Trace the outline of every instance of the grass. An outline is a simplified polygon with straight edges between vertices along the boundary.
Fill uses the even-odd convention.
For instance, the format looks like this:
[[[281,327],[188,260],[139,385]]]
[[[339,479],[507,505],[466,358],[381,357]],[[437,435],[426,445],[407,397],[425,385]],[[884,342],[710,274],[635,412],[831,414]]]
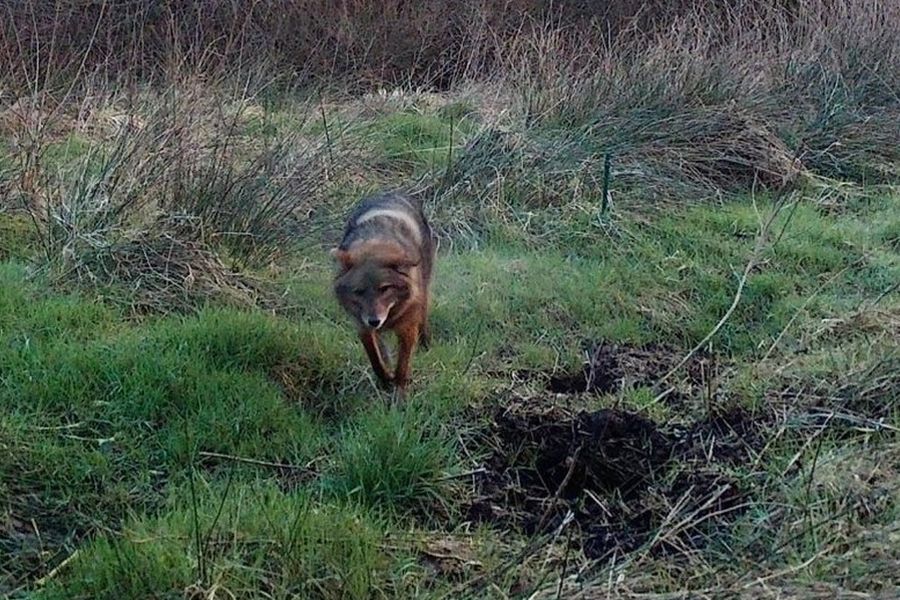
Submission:
[[[450,120],[442,119],[434,115],[422,115],[414,113],[392,113],[373,121],[364,133],[369,139],[378,140],[379,148],[375,151],[376,155],[382,157],[382,165],[400,169],[431,168],[435,165],[443,165],[447,162],[451,140]]]
[[[280,594],[335,598],[367,598],[407,560],[405,556],[385,557],[379,550],[379,541],[384,536],[382,521],[353,506],[321,503],[298,494],[288,495],[265,483],[229,489],[200,480],[196,484],[203,487],[195,506],[178,502],[168,507],[165,516],[135,520],[119,540],[101,539],[87,546],[75,565],[84,575],[75,585],[60,583],[45,589],[38,597],[71,597],[76,598],[169,596],[173,590],[198,590],[196,564],[204,565],[200,574],[213,589],[241,591],[272,589]],[[199,536],[199,543],[189,554],[183,548]]]
[[[465,407],[492,402],[490,390],[507,379],[502,373],[577,369],[584,344],[592,339],[619,343],[665,342],[681,348],[696,344],[730,304],[737,274],[753,245],[757,215],[749,200],[736,200],[711,211],[697,206],[647,222],[620,222],[630,233],[614,244],[597,244],[601,233],[591,230],[532,248],[526,239],[441,255],[434,306],[435,347],[416,358],[417,386],[409,405],[384,407],[350,331],[328,293],[328,269],[305,266],[276,276],[291,298],[285,315],[207,307],[192,316],[150,317],[128,322],[120,310],[82,296],[51,291],[40,277],[29,277],[14,255],[2,266],[4,551],[16,559],[6,573],[8,590],[78,550],[77,557],[40,589],[39,597],[102,597],[113,583],[128,598],[202,587],[205,590],[274,590],[320,598],[437,593],[450,585],[415,561],[415,545],[386,551],[384,537],[411,522],[419,537],[462,519],[449,476],[473,467],[456,431]],[[900,276],[900,261],[883,232],[897,218],[896,202],[887,197],[841,213],[827,213],[808,200],[776,222],[788,226],[748,282],[741,305],[713,342],[716,352],[744,370],[729,393],[749,406],[775,382],[758,374],[788,360],[791,375],[813,382],[853,371],[841,359],[853,345],[836,345],[817,330],[823,319],[851,319]],[[812,522],[857,500],[841,500],[835,483],[809,484],[803,469],[757,501],[810,506]],[[858,445],[892,453],[889,436],[859,442],[824,436],[818,452],[822,462],[846,460],[859,462],[859,470],[888,468],[883,461],[866,461]],[[610,400],[660,421],[679,420],[699,407],[661,406],[647,388],[626,391]],[[792,540],[778,554],[777,565],[801,564],[838,543],[828,529]],[[200,451],[309,467],[314,475],[292,477],[291,471],[204,459]],[[798,451],[805,457],[811,449],[787,441],[765,459],[774,469]],[[893,502],[866,505],[881,529],[896,521]],[[858,559],[843,564],[848,582],[857,585],[874,577]],[[886,358],[897,348],[877,331],[848,334],[858,341],[880,334]],[[770,546],[784,543],[787,519],[774,526]],[[831,580],[824,567],[804,570],[810,581]],[[897,311],[894,296],[882,297],[879,308]],[[776,352],[764,363],[756,363],[778,339]],[[198,527],[206,543],[199,552],[194,542]],[[885,422],[897,425],[896,404]],[[37,544],[52,546],[49,558]]]
[[[290,598],[731,597],[896,596],[900,399],[900,267],[896,113],[896,37],[885,32],[876,6],[865,3],[834,16],[812,4],[791,18],[772,7],[667,17],[665,35],[629,28],[599,41],[583,29],[495,24],[471,54],[433,51],[473,39],[466,23],[448,20],[365,37],[375,25],[348,13],[341,25],[346,77],[368,82],[392,81],[409,57],[401,53],[379,69],[370,61],[425,35],[416,64],[466,63],[481,73],[452,82],[450,91],[349,94],[283,90],[282,81],[243,62],[226,78],[200,60],[194,73],[98,91],[104,73],[131,76],[111,62],[65,88],[27,65],[53,65],[63,54],[20,61],[21,80],[0,81],[28,101],[0,117],[0,592],[16,598]],[[350,324],[331,294],[331,247],[352,201],[380,187],[419,192],[441,241],[434,291],[433,347],[415,355],[411,396],[400,404],[378,389]],[[300,23],[303,11],[283,15],[284,34]],[[118,29],[97,44],[121,44]],[[603,182],[605,157],[611,157],[611,182]],[[79,24],[65,16],[59,32]]]

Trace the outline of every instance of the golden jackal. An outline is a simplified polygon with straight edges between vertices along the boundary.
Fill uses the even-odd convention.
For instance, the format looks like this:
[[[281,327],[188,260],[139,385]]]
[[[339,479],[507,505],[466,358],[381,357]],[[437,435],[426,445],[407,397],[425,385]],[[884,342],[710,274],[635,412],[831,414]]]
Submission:
[[[349,217],[342,240],[332,252],[341,269],[334,281],[334,290],[339,302],[356,321],[360,338],[376,375],[385,387],[393,382],[402,393],[408,384],[412,354],[419,339],[426,347],[429,341],[428,315],[430,306],[430,285],[435,254],[435,241],[420,204],[408,197],[397,193],[390,193],[362,200]],[[386,351],[379,334],[386,330],[392,330],[397,334],[399,351],[394,375],[385,363]]]

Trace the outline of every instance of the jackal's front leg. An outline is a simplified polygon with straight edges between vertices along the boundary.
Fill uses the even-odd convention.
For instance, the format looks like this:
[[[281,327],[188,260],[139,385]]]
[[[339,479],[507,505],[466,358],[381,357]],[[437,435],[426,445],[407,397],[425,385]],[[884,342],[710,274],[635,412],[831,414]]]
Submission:
[[[412,358],[415,347],[419,339],[420,329],[419,324],[417,323],[397,330],[398,342],[399,348],[394,380],[395,385],[401,390],[405,390],[408,384]]]
[[[419,345],[425,350],[429,349],[431,344],[431,331],[430,326],[427,320],[423,324],[420,330],[419,335]]]
[[[392,378],[388,368],[385,364],[382,352],[383,346],[380,339],[375,331],[361,331],[359,336],[375,373],[381,384],[386,387],[390,385]]]
[[[419,343],[423,349],[429,349],[431,344],[431,329],[430,322],[431,300],[431,296],[430,292],[426,292],[426,296],[422,314],[422,320],[419,335]]]

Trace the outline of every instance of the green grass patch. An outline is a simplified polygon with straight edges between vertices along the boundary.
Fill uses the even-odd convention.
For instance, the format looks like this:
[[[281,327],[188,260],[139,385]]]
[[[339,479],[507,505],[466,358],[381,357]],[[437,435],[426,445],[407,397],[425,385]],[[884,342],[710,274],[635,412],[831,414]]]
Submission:
[[[472,479],[458,475],[475,468],[491,448],[466,446],[486,428],[498,402],[572,402],[572,408],[634,411],[660,425],[698,422],[725,406],[743,408],[762,419],[775,401],[797,411],[821,400],[824,410],[859,412],[897,424],[897,408],[890,406],[898,298],[890,289],[900,276],[896,243],[897,203],[873,202],[832,212],[809,201],[790,207],[774,221],[772,243],[750,274],[736,310],[713,339],[712,350],[734,374],[706,397],[671,401],[647,382],[584,398],[555,399],[542,376],[581,372],[586,350],[598,341],[635,347],[658,342],[685,353],[711,330],[731,305],[741,273],[754,247],[760,216],[748,198],[637,217],[622,209],[600,222],[593,203],[525,206],[510,196],[510,214],[485,229],[475,250],[457,247],[442,252],[436,269],[432,349],[417,351],[408,402],[397,405],[377,390],[352,325],[332,297],[330,263],[320,248],[299,250],[271,282],[282,287],[285,307],[279,315],[209,305],[188,316],[133,318],[88,294],[65,293],[19,262],[35,252],[20,220],[0,220],[0,448],[1,549],[14,565],[0,572],[0,591],[27,586],[77,548],[79,554],[38,591],[38,597],[160,597],[207,593],[335,598],[414,597],[448,589],[454,577],[427,568],[401,535],[412,528],[443,536],[465,521],[464,505],[476,491]],[[837,484],[799,479],[816,449],[799,425],[762,453],[759,466],[728,466],[754,508],[734,524],[733,535],[774,522],[775,531],[745,545],[778,554],[777,564],[786,568],[839,543],[837,528],[808,534],[790,523],[820,520],[849,506],[834,495]],[[446,157],[450,116],[405,112],[377,117],[366,126],[385,169],[421,173]],[[494,540],[489,564],[514,559],[525,537],[512,528],[483,534]],[[823,435],[822,459],[842,461],[842,436],[856,435],[847,425]],[[778,522],[767,504],[799,505],[815,502],[809,514]],[[853,581],[865,581],[865,561],[849,559],[841,563]],[[894,507],[880,507],[871,522],[881,528],[897,516]],[[537,586],[542,567],[529,563],[521,578]],[[803,576],[829,578],[825,568],[814,567]],[[23,529],[33,518],[44,542]],[[478,571],[476,556],[465,562],[467,577]],[[716,546],[701,552],[705,560],[716,561]],[[881,453],[884,437],[865,438]],[[767,199],[756,199],[764,219]]]
[[[453,452],[449,441],[443,437],[437,424],[425,411],[413,404],[407,407],[369,410],[353,422],[337,442],[336,475],[326,486],[333,494],[366,504],[394,509],[427,508],[430,504],[443,502],[438,482],[453,462]]]
[[[84,135],[77,133],[71,133],[48,144],[42,158],[45,167],[51,169],[68,169],[84,163],[88,173],[95,171],[102,165],[103,161],[98,150],[97,143]]]
[[[7,261],[13,259],[23,260],[32,257],[38,250],[40,240],[34,222],[26,215],[22,214],[0,213],[0,261]]]
[[[406,112],[392,113],[379,117],[369,123],[359,131],[360,138],[375,145],[373,154],[377,159],[377,165],[383,168],[405,172],[438,171],[446,166],[452,153],[451,144],[458,146],[469,128],[466,121],[457,118],[453,115],[439,116],[410,111]]]
[[[60,581],[54,582],[37,597],[102,598],[168,597],[186,592],[204,593],[211,592],[241,594],[260,589],[276,590],[279,597],[351,598],[358,599],[402,594],[404,581],[392,581],[394,572],[402,571],[406,556],[385,556],[379,547],[385,524],[353,505],[324,503],[303,494],[287,495],[270,485],[211,485],[196,476],[192,493],[185,484],[171,506],[159,517],[135,517],[128,520],[120,537],[103,537],[86,545]]]

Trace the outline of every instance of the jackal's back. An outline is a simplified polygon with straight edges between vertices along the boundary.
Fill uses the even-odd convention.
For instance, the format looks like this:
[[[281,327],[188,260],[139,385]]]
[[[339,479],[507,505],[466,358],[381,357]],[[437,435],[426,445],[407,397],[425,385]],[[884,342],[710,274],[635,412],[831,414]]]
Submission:
[[[356,244],[371,240],[391,241],[397,243],[411,256],[419,259],[426,281],[430,279],[434,252],[434,243],[433,234],[422,209],[421,203],[403,194],[397,193],[387,193],[364,199],[356,206],[349,216],[339,248],[341,250],[349,250]]]

